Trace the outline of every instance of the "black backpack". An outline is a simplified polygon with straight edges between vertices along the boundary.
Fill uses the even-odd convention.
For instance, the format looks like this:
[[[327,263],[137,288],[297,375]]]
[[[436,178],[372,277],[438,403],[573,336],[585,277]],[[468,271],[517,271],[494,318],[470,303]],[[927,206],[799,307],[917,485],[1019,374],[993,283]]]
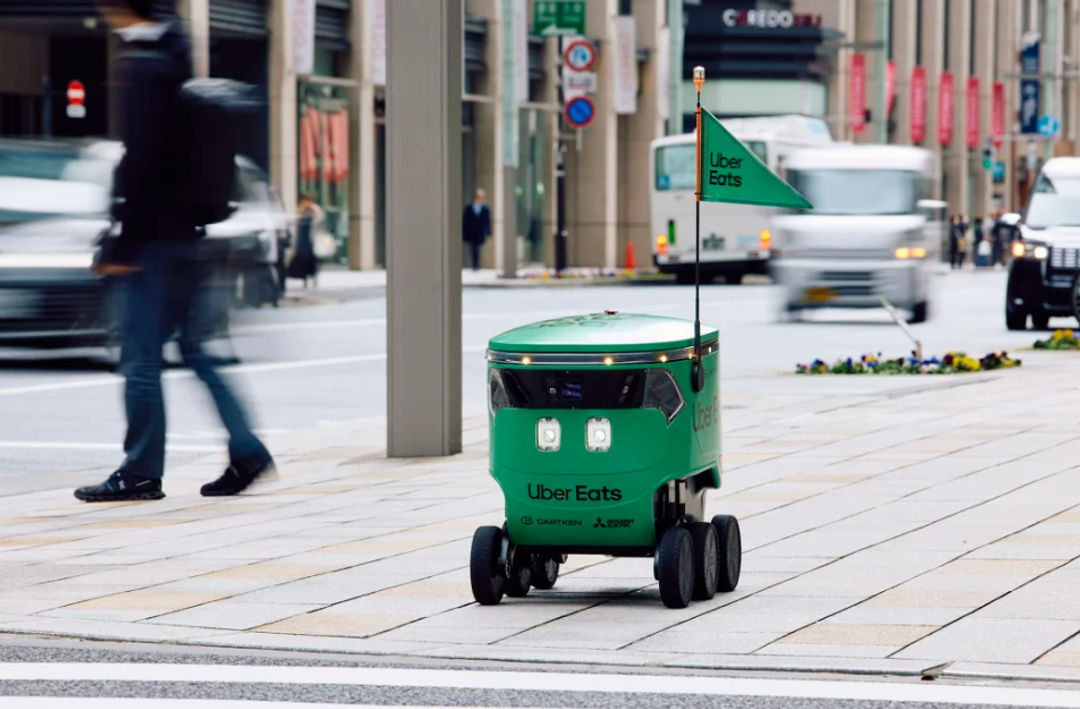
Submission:
[[[260,103],[255,87],[234,80],[217,78],[199,78],[186,81],[180,88],[178,100],[182,134],[177,186],[181,203],[196,226],[204,226],[228,219],[234,208],[232,201],[236,193],[236,165],[238,137],[246,118],[258,110]]]

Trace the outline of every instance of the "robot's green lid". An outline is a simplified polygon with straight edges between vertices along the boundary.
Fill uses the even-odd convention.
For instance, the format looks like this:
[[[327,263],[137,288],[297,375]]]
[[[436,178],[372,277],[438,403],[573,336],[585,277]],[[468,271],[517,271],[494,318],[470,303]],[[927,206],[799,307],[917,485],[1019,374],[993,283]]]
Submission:
[[[601,313],[572,316],[537,322],[507,331],[491,339],[488,347],[495,352],[533,353],[618,352],[639,352],[670,349],[693,346],[694,326],[692,321],[671,317],[606,311]],[[703,342],[716,341],[717,330],[703,325],[701,333]]]

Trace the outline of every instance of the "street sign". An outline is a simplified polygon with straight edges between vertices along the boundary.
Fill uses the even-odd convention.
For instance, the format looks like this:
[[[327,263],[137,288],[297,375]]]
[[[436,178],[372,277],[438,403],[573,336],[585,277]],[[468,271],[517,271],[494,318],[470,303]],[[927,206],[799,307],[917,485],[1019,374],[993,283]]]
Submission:
[[[1004,182],[1005,174],[1005,165],[1003,161],[995,161],[992,168],[992,181],[999,184]]]
[[[1046,116],[1044,115],[1038,119],[1037,128],[1039,134],[1048,137],[1053,137],[1057,135],[1060,128],[1059,122],[1054,116]]]
[[[81,81],[77,80],[73,80],[69,82],[66,92],[68,103],[66,109],[66,114],[69,118],[76,119],[83,119],[86,115],[85,99],[86,97],[85,87]]]
[[[583,128],[589,125],[595,117],[595,106],[592,100],[584,96],[578,96],[568,101],[565,106],[564,111],[565,118],[570,125],[575,128]]]
[[[775,174],[750,150],[724,128],[716,117],[705,109],[701,109],[700,170],[698,181],[701,201],[706,201],[808,209],[812,206],[806,199]]]
[[[580,39],[570,42],[564,51],[563,57],[565,65],[572,71],[579,72],[591,71],[596,62],[597,54],[595,47],[587,40]]]
[[[66,94],[69,103],[73,105],[82,105],[85,100],[85,88],[81,81],[74,80],[69,83]]]
[[[542,37],[561,36],[581,36],[585,34],[585,0],[535,0],[532,28],[533,35]]]
[[[597,77],[595,72],[567,72],[564,79],[564,95],[568,96],[590,93],[595,93],[597,89]]]

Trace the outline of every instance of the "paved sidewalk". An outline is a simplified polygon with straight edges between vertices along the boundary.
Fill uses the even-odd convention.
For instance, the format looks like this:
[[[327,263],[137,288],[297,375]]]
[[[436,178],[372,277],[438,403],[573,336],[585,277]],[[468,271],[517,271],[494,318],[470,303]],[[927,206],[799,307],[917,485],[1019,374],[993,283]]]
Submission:
[[[165,501],[106,505],[80,505],[66,489],[3,498],[6,519],[0,520],[0,632],[209,645],[445,657],[716,668],[776,668],[877,673],[1080,678],[1080,395],[1080,357],[1073,353],[1028,353],[1021,370],[977,375],[914,378],[770,376],[727,383],[724,399],[725,486],[709,507],[740,516],[747,551],[739,590],[677,611],[661,606],[648,560],[571,557],[556,588],[485,609],[472,603],[467,572],[469,542],[475,525],[501,522],[502,496],[487,474],[486,422],[469,420],[464,454],[443,459],[385,460],[382,428],[367,422],[318,428],[274,441],[283,476],[246,496],[222,500],[199,498],[197,486],[216,475],[223,461],[210,457],[168,472]]]

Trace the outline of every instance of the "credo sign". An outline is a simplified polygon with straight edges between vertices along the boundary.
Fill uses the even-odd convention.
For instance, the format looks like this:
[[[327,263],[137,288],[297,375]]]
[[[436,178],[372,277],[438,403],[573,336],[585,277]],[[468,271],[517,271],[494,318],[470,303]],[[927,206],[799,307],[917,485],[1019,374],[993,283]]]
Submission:
[[[821,26],[821,15],[797,14],[787,10],[767,10],[761,9],[739,10],[732,8],[728,8],[721,13],[724,24],[729,27],[749,26],[762,28],[785,29],[796,27],[810,27]]]

